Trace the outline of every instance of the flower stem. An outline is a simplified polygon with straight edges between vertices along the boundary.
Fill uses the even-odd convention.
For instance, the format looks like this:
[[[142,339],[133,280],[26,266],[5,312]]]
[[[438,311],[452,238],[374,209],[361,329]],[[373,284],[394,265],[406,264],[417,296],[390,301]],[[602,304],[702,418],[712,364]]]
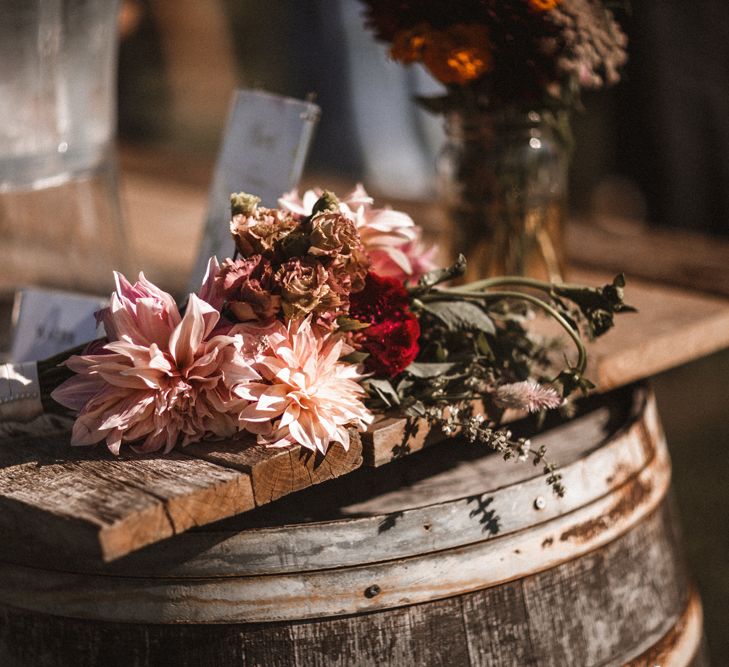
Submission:
[[[554,284],[553,283],[532,278],[516,276],[508,276],[504,277],[497,277],[485,279],[458,286],[442,288],[443,291],[458,293],[478,291],[507,285],[527,287],[537,289],[549,293],[555,287],[570,289],[571,288],[578,289],[579,286],[566,283]]]
[[[519,299],[535,305],[539,307],[560,324],[574,342],[578,352],[578,357],[575,367],[581,375],[585,370],[587,361],[586,350],[578,331],[554,308],[546,302],[532,295],[515,291],[475,292],[460,290],[455,294],[453,289],[444,290],[434,290],[428,294],[421,297],[421,301],[456,300],[465,298],[477,300],[486,300]],[[537,283],[542,281],[533,281]],[[532,281],[525,278],[524,280]]]

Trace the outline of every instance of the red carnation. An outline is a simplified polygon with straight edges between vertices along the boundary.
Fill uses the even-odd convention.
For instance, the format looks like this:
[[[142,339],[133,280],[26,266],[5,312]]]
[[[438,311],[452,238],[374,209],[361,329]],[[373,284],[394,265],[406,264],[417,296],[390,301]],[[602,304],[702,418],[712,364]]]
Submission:
[[[369,353],[365,363],[366,369],[377,376],[394,377],[410,365],[415,359],[419,351],[418,340],[420,333],[420,327],[417,318],[411,313],[406,313],[401,320],[394,319],[371,325],[360,334],[360,344],[362,349]]]
[[[420,326],[417,318],[409,309],[409,296],[403,285],[397,279],[385,277],[369,272],[366,277],[364,290],[350,295],[350,317],[371,325],[356,335],[356,344],[369,355],[365,362],[366,369],[378,376],[394,377],[414,361],[419,351],[418,341],[420,334]]]
[[[350,317],[362,322],[377,323],[389,318],[398,313],[409,311],[410,300],[407,291],[401,282],[394,278],[380,276],[372,272],[368,272],[365,279],[365,284],[363,289],[350,295]]]

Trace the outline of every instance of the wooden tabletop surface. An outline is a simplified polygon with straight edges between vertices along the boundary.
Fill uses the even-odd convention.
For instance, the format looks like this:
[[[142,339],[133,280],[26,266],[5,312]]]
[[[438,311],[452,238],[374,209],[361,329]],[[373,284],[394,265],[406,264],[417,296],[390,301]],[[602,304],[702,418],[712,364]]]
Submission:
[[[29,432],[12,437],[0,435],[0,535],[39,549],[54,547],[70,549],[108,561],[188,529],[240,513],[297,490],[346,473],[364,465],[378,466],[406,451],[414,451],[439,438],[422,425],[415,437],[408,438],[406,420],[385,416],[360,438],[355,437],[348,453],[336,445],[322,462],[295,447],[278,450],[242,446],[242,442],[196,445],[170,457],[111,457],[99,449],[70,449],[65,425],[47,421]],[[660,372],[729,346],[729,299],[633,278],[646,273],[645,264],[626,251],[628,282],[626,300],[640,310],[635,314],[620,316],[615,329],[590,347],[589,376],[603,392]],[[123,183],[124,204],[138,268],[166,288],[179,294],[186,284],[206,207],[204,174],[177,181],[144,168],[145,161],[127,159]],[[620,267],[595,260],[606,255],[588,244],[604,242],[598,232],[581,236],[572,229],[570,245],[583,244],[578,257],[581,268],[569,277],[590,284],[602,284]],[[662,282],[670,278],[666,249],[669,237],[660,236]],[[175,253],[168,252],[170,238],[175,240]],[[674,249],[674,257],[682,257],[679,247]]]

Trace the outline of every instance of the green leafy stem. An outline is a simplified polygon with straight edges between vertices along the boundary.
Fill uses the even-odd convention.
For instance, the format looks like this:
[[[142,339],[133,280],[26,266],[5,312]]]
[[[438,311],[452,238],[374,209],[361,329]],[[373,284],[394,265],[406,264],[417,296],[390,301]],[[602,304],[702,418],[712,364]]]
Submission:
[[[584,373],[587,362],[587,353],[579,331],[554,307],[542,299],[527,293],[507,290],[491,291],[485,290],[504,285],[524,286],[543,290],[548,293],[552,292],[552,284],[537,280],[528,278],[508,277],[482,280],[465,286],[435,289],[428,293],[420,296],[419,300],[424,303],[447,300],[459,301],[465,299],[469,299],[482,302],[509,299],[518,299],[534,305],[541,309],[556,321],[567,333],[577,348],[578,356],[574,369],[580,376]]]

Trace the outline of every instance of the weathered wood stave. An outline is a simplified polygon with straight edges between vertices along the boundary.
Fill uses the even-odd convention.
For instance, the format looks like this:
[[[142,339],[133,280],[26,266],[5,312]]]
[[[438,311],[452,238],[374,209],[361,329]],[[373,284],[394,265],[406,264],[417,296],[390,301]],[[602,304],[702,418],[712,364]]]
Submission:
[[[7,634],[25,624],[33,625],[42,645],[53,644],[53,633],[63,626],[67,635],[90,645],[114,631],[126,641],[167,642],[199,647],[212,637],[228,647],[219,664],[234,664],[233,655],[251,664],[616,664],[646,655],[698,604],[690,594],[665,498],[671,470],[651,397],[604,442],[595,442],[562,468],[575,495],[560,502],[547,497],[542,480],[509,483],[484,493],[506,518],[497,537],[485,536],[476,516],[469,519],[478,529],[457,522],[472,510],[463,497],[442,503],[398,509],[397,502],[383,503],[389,512],[353,518],[247,530],[189,533],[113,564],[90,567],[59,561],[55,569],[8,562],[0,569],[0,656],[15,656]],[[622,628],[601,638],[581,620],[562,612],[559,628],[549,618],[558,606],[574,606],[575,616],[592,615],[604,626],[611,622]],[[694,612],[682,655],[694,655],[701,629]],[[468,650],[433,630],[439,622],[452,626]],[[394,629],[404,634],[418,660],[412,663]],[[575,588],[575,581],[589,581],[595,590],[588,594]],[[533,500],[541,495],[549,501],[543,510],[535,510]],[[352,505],[352,515],[370,506],[378,500]],[[388,517],[394,521],[389,530],[374,532]],[[656,570],[647,585],[639,582],[649,568]],[[610,566],[619,569],[631,585],[624,584]],[[175,554],[175,542],[187,545],[187,551]],[[342,534],[327,544],[326,535],[337,530]],[[564,662],[566,645],[572,643],[570,662]],[[137,664],[156,664],[150,653]],[[521,498],[512,495],[517,486],[526,490]],[[642,591],[646,599],[637,599],[631,590]],[[338,647],[325,637],[340,637]],[[374,633],[379,641],[364,641]],[[536,628],[550,626],[546,635]],[[521,614],[519,624],[509,617]]]

